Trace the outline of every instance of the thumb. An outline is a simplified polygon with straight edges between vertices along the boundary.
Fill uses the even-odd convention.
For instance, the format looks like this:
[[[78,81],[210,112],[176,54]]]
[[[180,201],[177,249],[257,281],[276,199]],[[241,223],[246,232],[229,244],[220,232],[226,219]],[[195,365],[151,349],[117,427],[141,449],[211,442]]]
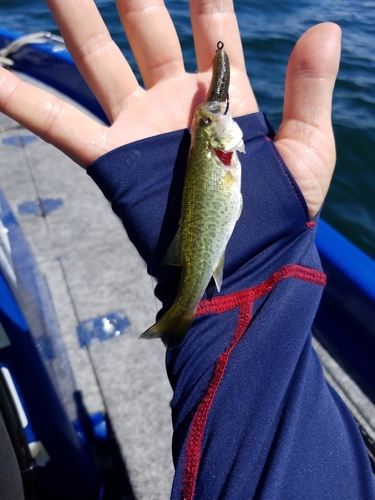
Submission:
[[[275,138],[275,144],[298,184],[305,198],[309,211],[310,217],[314,217],[319,210],[325,198],[332,176],[336,159],[334,139],[331,120],[332,100],[332,94],[339,66],[341,43],[341,29],[333,23],[324,23],[313,27],[304,34],[295,45],[288,63],[286,76],[284,106],[282,122]]]

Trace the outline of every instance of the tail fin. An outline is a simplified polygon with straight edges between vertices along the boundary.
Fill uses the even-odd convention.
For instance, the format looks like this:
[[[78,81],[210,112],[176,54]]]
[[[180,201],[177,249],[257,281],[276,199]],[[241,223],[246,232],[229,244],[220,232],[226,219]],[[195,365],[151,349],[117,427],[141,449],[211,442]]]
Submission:
[[[163,342],[169,347],[173,347],[183,340],[194,319],[194,314],[188,313],[181,314],[180,312],[175,310],[172,306],[156,323],[143,333],[139,338],[151,339],[158,338],[162,338]]]

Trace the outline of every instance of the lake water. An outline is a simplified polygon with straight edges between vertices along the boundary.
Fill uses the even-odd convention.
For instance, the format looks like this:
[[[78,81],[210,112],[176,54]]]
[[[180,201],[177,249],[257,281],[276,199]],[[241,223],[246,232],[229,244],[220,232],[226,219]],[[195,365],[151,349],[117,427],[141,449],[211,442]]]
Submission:
[[[331,21],[339,24],[343,32],[341,65],[334,94],[333,119],[337,148],[337,166],[323,212],[323,217],[375,259],[375,1],[321,0],[295,2],[291,0],[259,2],[254,0],[236,0],[235,7],[239,20],[248,72],[261,109],[266,112],[271,123],[276,130],[280,122],[283,103],[283,87],[286,63],[294,44],[304,31],[318,22]],[[0,26],[23,33],[41,30],[58,32],[44,0],[0,0]],[[192,72],[196,69],[187,0],[166,0],[181,41],[187,70]],[[97,4],[113,37],[129,60],[136,67],[117,15],[114,0],[97,0]]]

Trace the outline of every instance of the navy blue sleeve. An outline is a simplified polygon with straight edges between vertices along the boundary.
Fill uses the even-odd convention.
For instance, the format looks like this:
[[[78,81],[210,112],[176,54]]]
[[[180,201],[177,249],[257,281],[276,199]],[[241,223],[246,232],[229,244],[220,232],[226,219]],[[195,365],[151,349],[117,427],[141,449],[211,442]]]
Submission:
[[[199,305],[193,325],[181,344],[166,353],[167,372],[174,392],[172,408],[173,428],[173,456],[176,469],[171,499],[315,499],[375,499],[375,486],[370,464],[360,433],[350,413],[337,395],[325,382],[320,362],[311,344],[311,328],[326,279],[314,244],[317,220],[310,221],[304,197],[273,144],[273,133],[262,112],[237,119],[244,133],[246,155],[241,154],[243,210],[226,251],[222,291],[209,290]],[[179,282],[179,268],[158,267],[174,236],[178,223],[185,168],[190,138],[187,129],[147,139],[121,147],[100,158],[89,168],[88,173],[103,191],[147,265],[149,273],[157,277],[156,293],[163,303],[161,314],[174,302]]]

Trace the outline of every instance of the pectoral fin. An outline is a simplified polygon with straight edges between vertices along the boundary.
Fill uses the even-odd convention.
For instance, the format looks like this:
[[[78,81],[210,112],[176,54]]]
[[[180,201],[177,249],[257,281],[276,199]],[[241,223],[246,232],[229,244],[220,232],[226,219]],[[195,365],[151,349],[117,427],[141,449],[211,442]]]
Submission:
[[[171,244],[166,254],[161,263],[162,267],[167,265],[172,266],[181,266],[181,262],[180,237],[181,232],[179,227]]]
[[[241,194],[241,197],[239,207],[237,218],[237,222],[238,221],[241,215],[243,207],[243,199]]]
[[[214,278],[217,290],[220,292],[221,287],[223,278],[223,274],[224,260],[225,254],[224,252],[213,274],[213,278]]]

